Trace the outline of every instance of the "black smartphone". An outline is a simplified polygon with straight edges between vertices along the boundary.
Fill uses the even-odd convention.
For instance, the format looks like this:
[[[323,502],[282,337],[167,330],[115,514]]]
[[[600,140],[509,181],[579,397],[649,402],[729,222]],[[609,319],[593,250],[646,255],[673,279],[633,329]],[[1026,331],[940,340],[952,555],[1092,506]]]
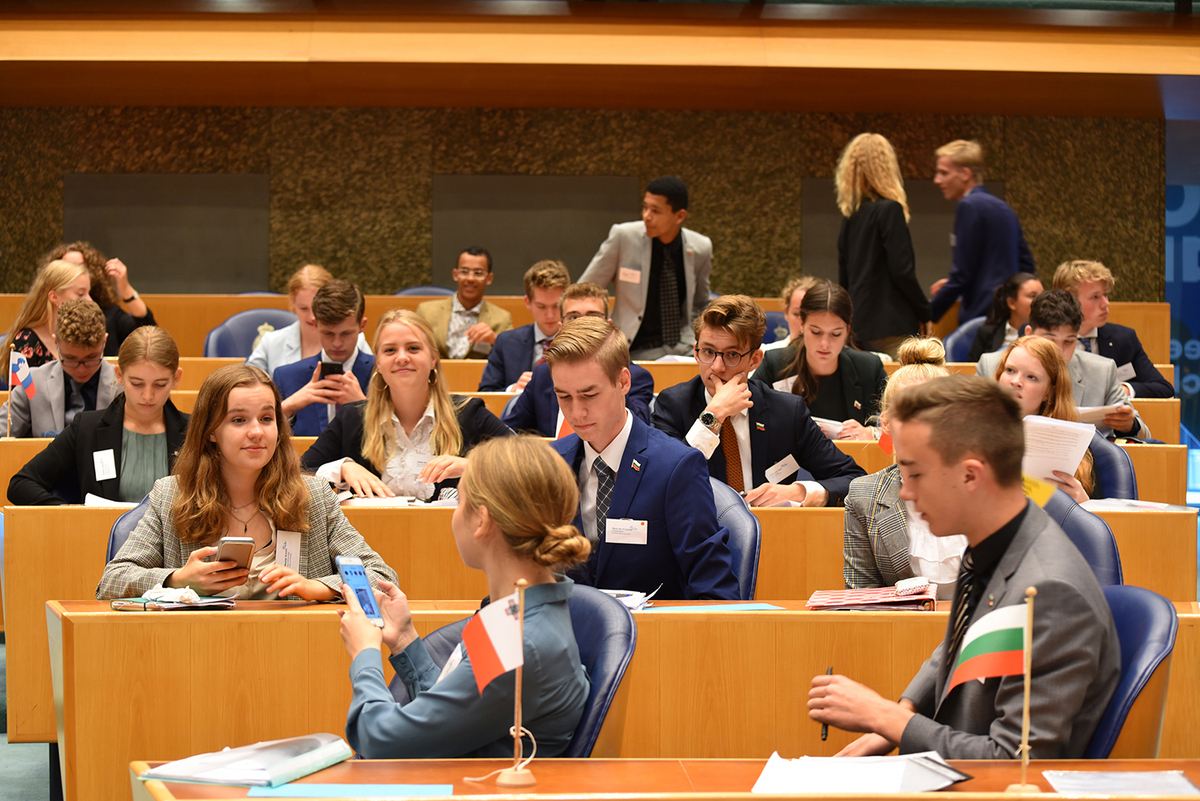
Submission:
[[[320,368],[320,377],[323,379],[330,375],[340,375],[344,373],[344,369],[342,363],[336,363],[321,361],[319,366]]]

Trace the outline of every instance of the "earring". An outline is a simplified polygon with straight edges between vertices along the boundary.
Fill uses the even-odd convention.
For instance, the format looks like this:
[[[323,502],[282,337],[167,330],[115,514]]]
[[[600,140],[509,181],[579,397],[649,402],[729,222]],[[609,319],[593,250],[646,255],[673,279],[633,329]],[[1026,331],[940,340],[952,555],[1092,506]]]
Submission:
[[[431,386],[436,384],[437,376],[437,371],[431,368],[428,382]]]

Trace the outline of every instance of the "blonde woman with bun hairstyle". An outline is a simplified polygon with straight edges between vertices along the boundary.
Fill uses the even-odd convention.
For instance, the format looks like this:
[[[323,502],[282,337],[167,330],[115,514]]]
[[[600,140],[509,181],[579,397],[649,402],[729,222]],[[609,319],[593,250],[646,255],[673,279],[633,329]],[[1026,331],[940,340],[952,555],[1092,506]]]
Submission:
[[[927,527],[898,496],[901,486],[898,466],[894,464],[880,471],[852,481],[845,503],[844,528],[844,581],[848,589],[890,586],[903,579],[923,576],[938,585],[938,598],[952,598],[961,556],[966,544],[964,536],[934,537]],[[909,338],[899,345],[898,355],[901,366],[890,377],[881,401],[880,422],[885,435],[889,433],[888,413],[898,393],[905,389],[950,374],[945,365],[945,351],[941,341],[931,338]]]
[[[589,692],[589,681],[581,664],[568,606],[574,583],[555,574],[588,559],[591,544],[572,523],[578,509],[578,480],[564,460],[539,438],[506,437],[479,444],[468,457],[451,526],[463,563],[486,574],[491,599],[510,596],[518,579],[526,580],[524,624],[523,726],[534,734],[539,755],[558,756],[568,747]],[[435,664],[415,628],[407,599],[398,587],[381,581],[375,598],[385,620],[382,632],[365,617],[353,594],[343,587],[350,609],[342,616],[341,635],[352,661],[350,672],[353,693],[346,729],[347,741],[364,758],[498,758],[511,755],[515,673],[502,674],[480,692],[464,646],[458,645],[443,668]],[[394,701],[382,669],[381,647],[386,643],[390,661],[412,700],[403,706]]]
[[[54,338],[58,306],[66,300],[87,297],[91,287],[91,280],[87,268],[83,265],[60,260],[51,262],[38,271],[22,305],[7,334],[3,348],[6,360],[11,348],[25,355],[30,369],[60,358]],[[4,371],[4,383],[8,381],[8,370]]]

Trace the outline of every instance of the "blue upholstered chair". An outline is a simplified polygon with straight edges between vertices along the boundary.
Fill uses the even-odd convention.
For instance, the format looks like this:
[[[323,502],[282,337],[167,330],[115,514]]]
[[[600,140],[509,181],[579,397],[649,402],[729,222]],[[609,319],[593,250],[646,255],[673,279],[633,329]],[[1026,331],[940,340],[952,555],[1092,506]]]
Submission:
[[[1178,627],[1178,620],[1173,604],[1158,594],[1144,588],[1129,586],[1104,587],[1104,593],[1112,611],[1120,643],[1121,673],[1118,687],[1087,747],[1084,757],[1096,759],[1156,759],[1159,754],[1171,658]]]
[[[1060,490],[1055,491],[1043,509],[1063,530],[1080,551],[1093,570],[1101,586],[1123,585],[1123,576],[1119,553],[1112,531],[1104,519],[1082,508],[1069,496]]]
[[[122,546],[141,520],[149,506],[149,495],[146,495],[138,505],[124,513],[115,521],[111,529],[107,549],[106,561],[112,561]]]
[[[775,311],[768,311],[766,314],[766,331],[764,335],[762,344],[769,344],[781,340],[785,340],[789,337],[790,333],[786,318],[783,312]]]
[[[971,319],[962,324],[950,334],[945,337],[943,341],[946,353],[946,361],[951,362],[967,362],[971,346],[978,330],[986,318],[982,316]]]
[[[204,357],[235,357],[246,358],[251,355],[256,341],[262,334],[288,326],[296,322],[296,316],[288,310],[273,308],[258,308],[236,313],[208,333],[204,346]]]
[[[1134,500],[1138,499],[1137,481],[1131,457],[1124,449],[1109,441],[1097,431],[1093,435],[1089,448],[1093,458],[1094,475],[1102,492],[1099,497]]]
[[[594,588],[577,584],[569,601],[570,612],[581,660],[591,683],[590,689],[579,724],[563,757],[579,758],[592,756],[605,720],[612,715],[614,736],[606,737],[597,756],[615,757],[626,709],[626,695],[618,693],[622,678],[635,650],[637,634],[633,616],[622,603]],[[468,618],[440,628],[423,638],[427,650],[435,664],[443,665],[460,641]],[[410,700],[404,684],[394,678],[389,686],[395,700],[403,704]]]
[[[739,600],[754,600],[761,547],[761,524],[738,492],[720,480],[710,477],[717,514],[718,524],[726,527],[730,534],[730,543],[733,560],[733,569],[739,583]]]
[[[456,290],[439,286],[423,285],[405,288],[393,294],[395,296],[447,296],[455,294]]]

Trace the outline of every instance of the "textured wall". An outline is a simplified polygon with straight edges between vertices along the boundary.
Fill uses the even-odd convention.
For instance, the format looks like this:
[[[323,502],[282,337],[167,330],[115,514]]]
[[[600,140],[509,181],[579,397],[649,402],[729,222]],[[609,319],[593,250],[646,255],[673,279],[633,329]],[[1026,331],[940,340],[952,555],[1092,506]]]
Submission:
[[[578,110],[165,108],[62,109],[0,108],[0,290],[23,292],[38,256],[61,238],[63,172],[257,172],[271,175],[271,288],[281,290],[290,272],[306,259],[324,264],[376,294],[430,281],[432,177],[437,174],[605,175],[637,173],[645,181],[662,174],[679,174],[689,182],[692,195],[690,225],[715,240],[715,289],[773,296],[786,278],[802,269],[800,178],[831,177],[840,148],[856,133],[870,129],[889,137],[898,150],[906,180],[929,180],[935,147],[957,137],[978,137],[989,151],[989,174],[1006,182],[1008,199],[1020,216],[1040,270],[1048,278],[1059,260],[1086,256],[1102,259],[1119,277],[1115,300],[1163,299],[1164,123],[1160,120],[771,113]],[[810,236],[837,236],[833,230],[804,232]],[[632,197],[629,217],[636,215],[639,199]]]

